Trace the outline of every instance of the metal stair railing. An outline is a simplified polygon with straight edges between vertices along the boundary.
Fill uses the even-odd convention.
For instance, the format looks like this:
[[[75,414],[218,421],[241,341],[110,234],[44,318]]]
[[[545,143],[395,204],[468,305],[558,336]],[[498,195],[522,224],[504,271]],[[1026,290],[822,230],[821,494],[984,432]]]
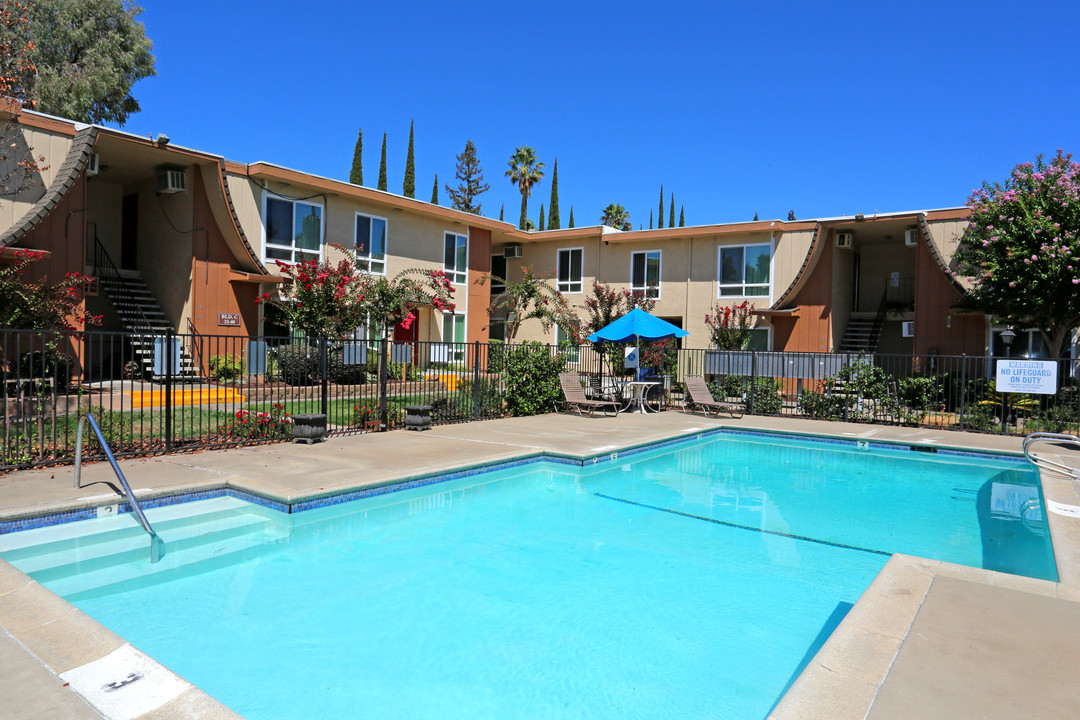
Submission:
[[[1059,462],[1035,455],[1030,448],[1040,441],[1052,442],[1063,442],[1075,445],[1077,450],[1080,450],[1080,437],[1067,434],[1043,432],[1038,432],[1028,435],[1023,442],[1023,450],[1026,459],[1038,468],[1061,473],[1075,480],[1080,480],[1080,469],[1074,468]]]
[[[158,334],[150,321],[143,312],[141,306],[98,238],[95,232],[94,241],[94,274],[100,279],[107,279],[118,289],[118,293],[134,310],[137,315],[136,331],[152,335]]]
[[[120,469],[112,451],[99,426],[91,414],[87,413],[78,422],[76,436],[76,446],[74,472],[74,488],[81,488],[81,472],[83,428],[88,421],[100,444],[117,478],[120,482],[128,502],[142,527],[150,536],[151,563],[156,563],[165,555],[164,542],[155,532],[148,521],[128,482]]]

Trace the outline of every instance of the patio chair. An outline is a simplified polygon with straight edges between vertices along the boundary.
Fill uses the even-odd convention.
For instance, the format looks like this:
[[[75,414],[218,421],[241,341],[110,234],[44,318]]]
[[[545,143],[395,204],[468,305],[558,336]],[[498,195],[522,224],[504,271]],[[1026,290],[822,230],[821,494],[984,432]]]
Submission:
[[[699,409],[707,415],[712,411],[714,416],[718,417],[721,412],[726,412],[733,418],[742,418],[744,402],[718,401],[714,399],[702,375],[689,375],[684,378],[684,384],[687,391],[688,397],[684,399],[684,408],[689,411]]]
[[[582,410],[586,408],[591,417],[597,409],[602,409],[606,417],[610,408],[617,416],[619,409],[619,404],[612,400],[597,400],[587,398],[577,372],[570,371],[559,374],[561,388],[565,399],[562,404],[564,409],[576,409],[579,415],[583,414]]]

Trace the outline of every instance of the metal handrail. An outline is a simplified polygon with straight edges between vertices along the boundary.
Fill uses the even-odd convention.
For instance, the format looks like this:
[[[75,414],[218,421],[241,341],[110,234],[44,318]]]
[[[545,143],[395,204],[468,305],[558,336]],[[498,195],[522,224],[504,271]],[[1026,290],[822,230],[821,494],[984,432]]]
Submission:
[[[1026,459],[1037,467],[1058,472],[1080,481],[1080,470],[1046,458],[1037,456],[1029,448],[1039,441],[1049,441],[1066,442],[1076,445],[1080,450],[1080,437],[1067,434],[1043,432],[1037,432],[1026,436],[1023,442],[1023,451]]]
[[[151,563],[157,563],[164,555],[164,542],[152,528],[118,464],[110,447],[96,421],[88,412],[79,421],[77,426],[75,463],[74,472],[74,487],[81,488],[81,479],[82,441],[84,424],[88,421],[98,440],[117,478],[120,482],[128,500],[139,522],[145,531],[151,536]]]

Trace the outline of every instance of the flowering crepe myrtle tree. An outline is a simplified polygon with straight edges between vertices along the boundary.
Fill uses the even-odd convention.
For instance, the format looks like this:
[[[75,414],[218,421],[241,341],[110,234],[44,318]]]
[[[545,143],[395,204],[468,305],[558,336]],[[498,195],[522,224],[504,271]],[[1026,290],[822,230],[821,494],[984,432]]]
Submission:
[[[641,291],[636,293],[625,288],[615,289],[608,285],[593,280],[590,294],[585,300],[586,318],[582,325],[580,334],[583,340],[636,308],[649,312],[655,307],[655,299],[646,297]],[[613,344],[607,341],[593,342],[593,347],[600,356],[602,363]],[[661,341],[658,345],[662,346],[665,342]],[[648,351],[648,343],[645,347]]]
[[[955,256],[958,271],[972,284],[964,303],[1014,328],[1038,328],[1053,358],[1060,357],[1070,331],[1080,323],[1080,165],[1072,161],[1072,155],[1059,151],[1047,165],[1039,155],[1035,162],[1016,165],[1006,183],[985,183],[968,198],[969,221]]]
[[[719,350],[743,350],[749,342],[753,328],[753,319],[752,314],[754,307],[748,300],[733,306],[724,306],[717,304],[710,313],[705,314],[705,322],[709,329],[711,343]]]
[[[451,312],[455,309],[452,299],[454,290],[443,271],[404,270],[391,278],[358,271],[354,254],[341,246],[333,245],[347,256],[336,263],[311,259],[294,264],[277,261],[284,278],[277,298],[265,292],[255,301],[278,307],[295,327],[309,335],[339,338],[352,335],[356,328],[366,323],[380,328],[386,338],[396,323],[403,322],[408,327],[416,318],[416,311],[420,306],[431,305],[441,312]]]
[[[82,304],[82,295],[87,279],[85,275],[77,272],[67,273],[63,280],[51,285],[46,279],[36,282],[26,280],[24,276],[28,267],[45,256],[45,252],[26,249],[16,249],[11,263],[0,265],[0,327],[25,330],[78,330],[80,325],[100,325],[102,316],[87,315]]]
[[[506,331],[506,342],[512,344],[524,320],[535,319],[540,321],[545,332],[549,332],[554,325],[558,325],[577,342],[580,342],[580,323],[575,323],[576,317],[562,294],[550,282],[552,276],[538,273],[531,266],[522,268],[524,277],[518,281],[510,281],[487,273],[477,281],[481,285],[493,279],[501,281],[505,284],[504,292],[492,298],[489,312],[505,310],[507,314]]]

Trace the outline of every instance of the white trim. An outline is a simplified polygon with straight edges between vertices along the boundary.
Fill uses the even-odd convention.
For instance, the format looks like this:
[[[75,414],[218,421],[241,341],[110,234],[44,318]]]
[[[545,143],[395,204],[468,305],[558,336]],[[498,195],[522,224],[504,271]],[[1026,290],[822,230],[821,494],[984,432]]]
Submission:
[[[635,255],[642,254],[646,255],[645,274],[644,282],[647,282],[647,274],[648,254],[653,253],[658,254],[658,267],[656,291],[656,295],[653,299],[659,301],[661,297],[662,277],[662,249],[651,249],[649,250],[640,250],[632,251],[631,256],[630,283],[631,293],[640,291],[644,291],[645,297],[649,298],[648,291],[650,286],[646,285],[640,287],[634,286],[634,280],[633,276]]]
[[[447,273],[448,277],[453,285],[468,286],[468,278],[470,243],[470,238],[468,228],[466,228],[465,234],[455,230],[443,230],[442,261],[442,270]],[[451,269],[447,268],[445,262],[445,243],[447,235],[453,235],[456,237],[464,237],[466,241],[465,246],[465,265],[463,270],[459,272],[456,268],[456,243],[455,246],[455,268]],[[456,282],[455,276],[459,274],[463,274],[465,279],[461,282]]]
[[[294,200],[277,194],[263,187],[260,223],[262,247],[260,252],[263,263],[272,263],[278,261],[292,263],[296,262],[295,253],[315,254],[321,262],[325,240],[326,208],[324,203],[313,202],[309,200]],[[320,233],[318,250],[298,249],[295,245],[287,246],[269,243],[267,237],[267,210],[268,202],[270,198],[293,204],[293,217],[290,232],[295,226],[295,216],[296,204],[300,204],[320,208]],[[282,251],[287,250],[294,255],[288,260],[268,257],[267,250],[271,248]]]
[[[354,216],[354,251],[357,262],[362,260],[368,263],[367,273],[374,275],[386,276],[387,272],[387,267],[389,252],[389,220],[385,217],[359,211],[355,211]],[[382,260],[372,260],[370,249],[367,255],[363,256],[356,250],[357,232],[357,219],[362,216],[369,219],[375,219],[382,220],[385,224],[384,251]],[[380,272],[371,271],[371,262],[381,262],[384,269]]]
[[[775,272],[776,253],[775,248],[776,243],[775,232],[767,242],[748,242],[724,244],[717,244],[715,283],[716,281],[716,300],[739,301],[744,300],[764,302],[771,306],[773,299],[773,287]],[[763,295],[722,295],[722,287],[736,287],[733,285],[724,285],[721,280],[722,274],[722,254],[724,249],[743,248],[744,265],[745,267],[745,249],[751,247],[766,245],[769,247],[769,277],[767,285],[767,293]],[[744,273],[744,282],[740,284],[745,294],[746,285]],[[760,284],[754,284],[755,287],[760,287]]]
[[[556,287],[558,291],[563,294],[584,294],[584,246],[577,246],[579,247],[558,248],[556,258]],[[561,286],[563,281],[559,279],[559,273],[561,261],[560,255],[565,251],[571,253],[578,250],[581,254],[581,275],[577,282],[580,287],[578,290],[563,290]],[[575,282],[571,279],[566,281],[567,287],[571,286]],[[572,269],[572,254],[570,264]]]
[[[760,324],[751,328],[751,331],[764,330],[767,332],[767,344],[766,348],[763,352],[773,352],[773,326],[765,324]]]

